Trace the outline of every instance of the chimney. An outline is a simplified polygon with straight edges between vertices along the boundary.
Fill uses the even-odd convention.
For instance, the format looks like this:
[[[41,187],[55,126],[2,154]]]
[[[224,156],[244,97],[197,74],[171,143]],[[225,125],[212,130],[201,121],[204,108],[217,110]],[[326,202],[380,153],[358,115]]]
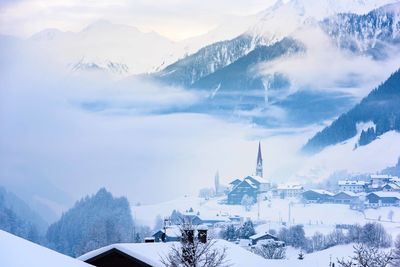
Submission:
[[[198,239],[200,242],[205,244],[207,241],[207,229],[199,229],[198,232]]]

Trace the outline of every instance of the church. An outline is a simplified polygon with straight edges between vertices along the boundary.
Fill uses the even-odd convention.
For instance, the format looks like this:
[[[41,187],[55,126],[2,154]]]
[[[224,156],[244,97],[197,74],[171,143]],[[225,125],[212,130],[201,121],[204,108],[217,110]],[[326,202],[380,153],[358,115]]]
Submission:
[[[269,182],[263,178],[263,163],[261,147],[261,143],[259,141],[258,149],[255,175],[248,176],[242,179],[236,179],[232,181],[229,185],[230,185],[229,191],[227,195],[228,196],[227,200],[227,204],[236,205],[241,205],[242,201],[245,196],[250,197],[254,204],[257,200],[259,195],[268,191],[270,186]]]

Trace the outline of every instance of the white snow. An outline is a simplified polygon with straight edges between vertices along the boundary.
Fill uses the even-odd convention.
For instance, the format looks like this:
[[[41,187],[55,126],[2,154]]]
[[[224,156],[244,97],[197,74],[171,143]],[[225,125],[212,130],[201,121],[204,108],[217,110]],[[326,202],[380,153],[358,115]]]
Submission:
[[[256,233],[264,233],[271,229],[280,230],[283,226],[282,222],[288,222],[290,204],[290,210],[291,224],[303,224],[307,236],[312,236],[316,231],[326,234],[330,232],[334,229],[336,224],[363,224],[380,220],[384,227],[395,237],[400,231],[400,207],[389,207],[365,210],[364,213],[350,209],[348,205],[340,204],[307,204],[299,203],[297,199],[280,199],[274,198],[270,201],[260,201],[260,220],[265,222],[256,228]],[[174,209],[183,213],[190,208],[204,216],[216,216],[218,213],[220,218],[227,218],[231,216],[238,215],[244,219],[249,218],[254,221],[258,221],[258,205],[254,205],[250,211],[245,211],[244,207],[237,205],[229,205],[219,204],[221,198],[211,199],[207,201],[201,198],[185,196],[175,200],[152,205],[132,206],[132,212],[138,224],[144,224],[153,227],[157,214],[165,217],[170,216]],[[388,215],[391,210],[394,211],[393,222],[389,222]]]
[[[0,266],[5,267],[24,267],[28,266],[35,267],[87,267],[92,266],[81,261],[54,251],[31,242],[11,234],[4,231],[0,230]]]
[[[79,257],[80,260],[84,261],[100,254],[114,248],[134,257],[155,267],[164,266],[160,260],[168,254],[172,246],[178,246],[179,242],[169,242],[167,243],[135,243],[137,244],[129,243],[115,244],[92,251]],[[266,260],[263,258],[225,240],[216,240],[215,248],[221,249],[225,247],[227,250],[227,256],[226,261],[232,266],[236,266],[240,267],[245,266],[262,266],[266,265]]]
[[[360,146],[355,149],[355,146],[359,139],[359,135],[349,139],[342,143],[328,147],[319,153],[304,159],[303,166],[300,170],[299,169],[293,179],[297,180],[304,179],[315,182],[324,180],[336,171],[345,170],[349,173],[376,173],[390,166],[395,166],[397,162],[400,152],[400,133],[393,131],[389,131],[382,135],[377,139],[365,146]]]

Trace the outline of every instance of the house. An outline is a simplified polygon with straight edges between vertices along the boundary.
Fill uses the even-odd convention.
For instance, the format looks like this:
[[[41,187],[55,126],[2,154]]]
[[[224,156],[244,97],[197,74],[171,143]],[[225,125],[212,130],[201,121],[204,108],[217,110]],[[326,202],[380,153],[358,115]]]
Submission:
[[[366,188],[367,184],[365,181],[353,180],[341,180],[339,181],[338,182],[339,190],[342,191],[354,192],[355,193],[364,192]]]
[[[229,218],[225,217],[222,216],[218,214],[214,216],[207,215],[203,215],[191,213],[185,213],[187,214],[183,214],[184,218],[189,219],[193,225],[200,225],[213,226],[216,224],[225,222],[229,222]]]
[[[351,191],[341,191],[343,192],[339,192],[332,197],[332,201],[333,203],[344,204],[354,204],[359,200],[359,196],[353,192]]]
[[[179,227],[175,225],[171,225],[159,230],[155,233],[152,236],[154,240],[154,242],[172,242],[179,241],[181,237],[181,235]]]
[[[400,193],[398,192],[386,192],[378,191],[380,192],[375,192],[369,193],[366,197],[367,202],[370,207],[374,207],[393,206],[399,206],[400,202]]]
[[[227,189],[231,190],[236,186],[242,182],[240,179],[237,179],[233,180],[233,181],[229,183],[229,188]]]
[[[374,174],[376,175],[370,175],[371,181],[371,185],[369,186],[373,189],[374,188],[379,188],[383,186],[385,184],[390,182],[390,181],[393,177],[391,175],[387,175],[379,174],[380,175]]]
[[[256,201],[258,192],[258,189],[256,185],[245,179],[245,180],[242,181],[237,185],[228,193],[227,204],[236,205],[240,205],[245,195],[246,195],[252,198],[253,198],[254,203]]]
[[[249,238],[251,242],[251,245],[256,245],[259,241],[264,240],[268,240],[279,241],[279,239],[275,236],[265,232],[263,233],[261,233],[250,236]]]
[[[387,192],[399,192],[400,190],[400,185],[396,183],[392,182],[389,182],[382,186],[382,191]]]
[[[0,230],[0,266],[5,267],[20,267],[31,266],[50,267],[54,266],[61,267],[93,267],[93,266],[74,258],[65,255],[52,250],[29,241],[4,231]]]
[[[304,191],[304,187],[298,184],[281,184],[280,186],[279,184],[276,190],[276,195],[280,197],[280,198],[293,197],[299,197]]]
[[[110,245],[87,253],[77,258],[98,267],[162,267],[166,266],[162,263],[162,259],[168,255],[173,247],[179,247],[181,243],[173,242],[161,243],[123,243]],[[254,266],[266,266],[269,262],[261,257],[232,243],[222,240],[216,239],[213,247],[221,250],[226,248],[226,260],[231,267]]]
[[[331,202],[334,195],[334,194],[328,191],[320,189],[310,189],[312,190],[308,190],[302,193],[302,196],[303,200],[307,203],[322,203]]]

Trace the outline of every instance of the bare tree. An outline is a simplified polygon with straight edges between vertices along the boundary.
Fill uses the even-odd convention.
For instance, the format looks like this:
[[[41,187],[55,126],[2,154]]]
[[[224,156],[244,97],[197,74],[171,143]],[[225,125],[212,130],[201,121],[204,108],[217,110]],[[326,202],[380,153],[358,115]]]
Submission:
[[[392,265],[393,267],[398,266],[400,266],[400,235],[398,235],[395,242],[395,247],[393,253],[393,260]]]
[[[375,247],[364,245],[366,244],[359,244],[354,246],[354,255],[347,260],[343,259],[338,259],[339,266],[344,267],[355,267],[353,266],[362,267],[389,267],[393,260],[392,256],[392,252],[384,252]]]
[[[269,242],[266,242],[254,248],[254,252],[259,255],[267,259],[284,259],[286,254],[286,249],[283,244],[283,242],[276,241],[272,240],[266,240]]]
[[[198,229],[189,222],[185,222],[180,225],[180,230],[182,237],[179,245],[173,244],[169,253],[167,256],[161,258],[161,262],[167,267],[226,267],[230,266],[226,260],[227,254],[227,247],[218,248],[216,240],[207,240],[206,236],[202,236],[202,230]],[[197,239],[194,234],[196,230],[199,232]]]

